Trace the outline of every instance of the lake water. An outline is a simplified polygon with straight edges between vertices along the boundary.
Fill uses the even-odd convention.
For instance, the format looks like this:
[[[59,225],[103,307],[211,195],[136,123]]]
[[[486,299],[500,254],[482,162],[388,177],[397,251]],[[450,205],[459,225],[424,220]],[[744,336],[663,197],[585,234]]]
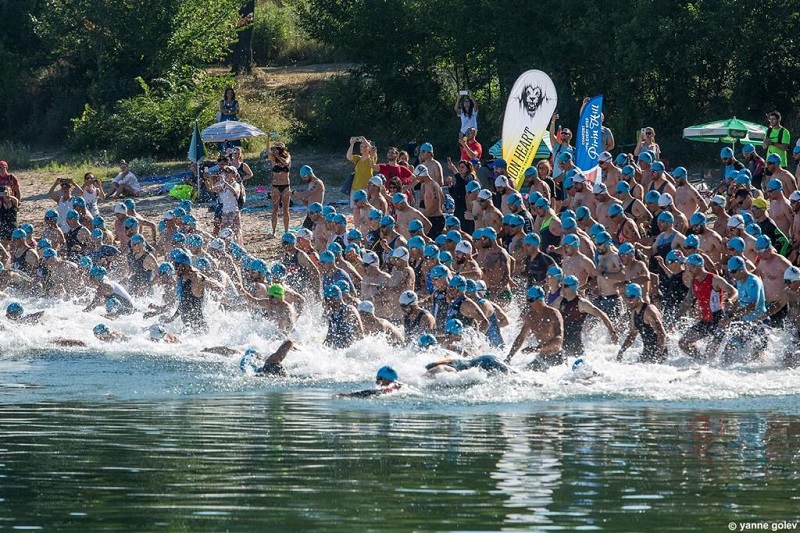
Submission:
[[[47,325],[2,332],[0,352],[0,530],[150,531],[415,530],[469,530],[728,531],[728,522],[780,524],[800,521],[800,396],[796,395],[800,371],[779,368],[774,352],[763,362],[730,368],[700,367],[678,357],[663,367],[614,363],[606,338],[597,336],[592,364],[600,375],[590,382],[573,381],[566,367],[539,374],[489,378],[472,371],[431,382],[419,376],[422,366],[437,354],[393,349],[378,339],[367,339],[346,351],[334,352],[317,347],[323,331],[301,323],[304,345],[286,360],[294,377],[275,381],[241,374],[236,357],[197,354],[204,344],[255,345],[265,353],[279,344],[266,329],[221,321],[206,339],[185,338],[177,347],[147,342],[135,321],[113,324],[132,336],[130,344],[104,345],[79,333],[100,320],[96,315],[76,315],[78,320],[51,318]],[[370,400],[336,399],[334,393],[368,388],[379,365],[393,363],[414,391]],[[89,343],[84,349],[53,349],[47,339],[78,335]]]

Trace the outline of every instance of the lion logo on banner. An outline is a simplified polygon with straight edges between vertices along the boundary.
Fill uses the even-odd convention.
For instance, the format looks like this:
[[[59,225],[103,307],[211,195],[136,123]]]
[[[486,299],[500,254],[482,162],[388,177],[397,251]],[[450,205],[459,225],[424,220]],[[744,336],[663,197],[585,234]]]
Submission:
[[[522,89],[517,99],[518,99],[520,107],[525,110],[529,117],[533,119],[547,98],[543,90],[540,86],[525,85]]]

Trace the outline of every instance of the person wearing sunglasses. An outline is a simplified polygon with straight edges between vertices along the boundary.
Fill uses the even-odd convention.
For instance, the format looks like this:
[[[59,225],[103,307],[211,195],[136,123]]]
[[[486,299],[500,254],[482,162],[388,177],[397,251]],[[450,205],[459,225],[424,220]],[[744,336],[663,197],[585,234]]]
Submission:
[[[663,323],[661,313],[655,305],[648,303],[644,300],[642,287],[635,283],[629,283],[625,290],[625,294],[627,305],[630,311],[630,323],[628,335],[624,340],[617,355],[617,361],[621,361],[624,353],[633,343],[639,334],[642,338],[642,352],[639,358],[640,363],[663,363],[668,355],[668,349],[666,343],[666,333]]]
[[[655,160],[661,160],[661,150],[659,145],[655,141],[655,132],[653,127],[646,127],[641,129],[640,139],[634,150],[634,155],[638,157],[640,153],[647,151],[652,152]]]
[[[767,115],[768,125],[767,133],[761,147],[766,150],[766,158],[772,154],[776,154],[780,156],[783,161],[787,161],[787,151],[789,146],[791,135],[788,129],[781,126],[781,113],[777,111],[772,111]]]

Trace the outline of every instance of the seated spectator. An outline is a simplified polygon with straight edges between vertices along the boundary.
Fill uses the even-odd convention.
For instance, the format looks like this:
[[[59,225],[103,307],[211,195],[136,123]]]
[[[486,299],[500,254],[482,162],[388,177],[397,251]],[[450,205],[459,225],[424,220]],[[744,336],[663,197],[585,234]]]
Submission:
[[[137,197],[141,194],[141,189],[137,178],[134,173],[129,170],[129,166],[125,160],[120,160],[120,171],[113,179],[111,185],[111,192],[106,198],[112,198],[116,196],[133,196]]]

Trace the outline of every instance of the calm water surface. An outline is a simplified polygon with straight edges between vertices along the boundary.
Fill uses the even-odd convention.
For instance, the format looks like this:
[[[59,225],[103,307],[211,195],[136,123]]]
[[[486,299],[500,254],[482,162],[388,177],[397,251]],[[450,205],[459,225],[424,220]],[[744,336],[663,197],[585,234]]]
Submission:
[[[252,378],[232,378],[228,361],[125,356],[111,358],[89,353],[38,353],[0,361],[0,529],[162,531],[373,530],[477,530],[726,531],[729,521],[800,521],[800,404],[794,395],[663,401],[588,391],[515,401],[520,392],[501,382],[488,385],[498,401],[475,400],[473,385],[370,401],[334,399],[331,393],[365,387],[365,382],[291,380],[275,384]]]

